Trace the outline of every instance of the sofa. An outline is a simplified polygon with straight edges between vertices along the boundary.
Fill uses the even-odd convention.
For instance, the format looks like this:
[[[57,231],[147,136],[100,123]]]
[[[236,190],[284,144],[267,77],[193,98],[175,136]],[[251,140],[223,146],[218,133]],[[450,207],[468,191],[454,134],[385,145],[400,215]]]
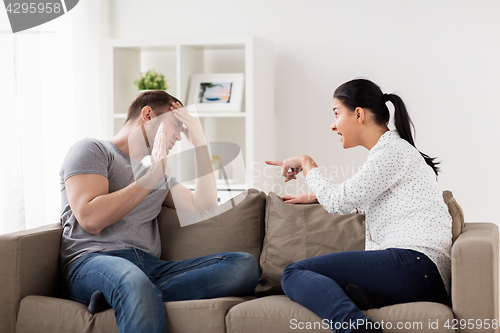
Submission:
[[[291,262],[326,253],[364,249],[364,215],[352,213],[343,215],[329,214],[318,204],[302,205],[286,205],[276,194],[250,189],[208,212],[180,214],[174,210],[165,207],[157,219],[162,241],[162,260],[180,260],[213,253],[229,251],[241,251],[253,254],[260,264],[260,281],[254,293],[245,297],[230,297],[165,303],[167,316],[168,332],[244,333],[267,332],[273,333],[301,331],[314,332],[331,332],[333,323],[326,323],[314,313],[292,301],[283,294],[279,281],[284,268]],[[405,303],[362,311],[372,320],[385,323],[384,332],[498,332],[499,291],[499,238],[497,226],[492,223],[464,223],[463,213],[450,191],[444,191],[443,197],[453,218],[452,277],[451,294],[447,304],[424,302]],[[63,298],[59,290],[59,248],[62,231],[60,223],[0,236],[0,266],[2,270],[0,277],[0,333],[63,332],[118,332],[112,308],[91,316],[85,305]]]

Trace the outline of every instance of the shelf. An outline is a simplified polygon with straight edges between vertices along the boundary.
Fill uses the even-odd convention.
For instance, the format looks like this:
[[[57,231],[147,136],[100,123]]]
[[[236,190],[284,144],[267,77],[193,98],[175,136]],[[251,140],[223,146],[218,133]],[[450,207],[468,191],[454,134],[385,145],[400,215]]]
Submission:
[[[247,189],[248,188],[246,184],[242,183],[236,183],[234,184],[229,184],[229,187],[231,191],[243,191]],[[217,184],[217,190],[220,191],[228,191],[227,187],[224,185]],[[195,184],[193,183],[189,184],[183,184],[185,187],[191,190],[194,190],[195,188]]]
[[[196,114],[192,114],[193,116],[201,118],[209,117],[222,118],[245,118],[247,113],[243,112],[200,112]],[[126,119],[127,115],[126,113],[114,113],[113,115],[114,119]]]
[[[108,40],[107,45],[108,80],[109,84],[107,120],[109,137],[113,137],[123,128],[130,103],[138,96],[137,88],[133,83],[141,73],[151,68],[161,71],[169,80],[169,93],[187,104],[191,77],[196,74],[237,73],[244,73],[244,94],[240,112],[222,111],[218,107],[208,111],[192,110],[191,114],[198,118],[207,142],[232,142],[240,148],[240,153],[233,164],[232,177],[239,180],[237,184],[229,184],[229,188],[236,192],[251,188],[267,191],[272,189],[273,181],[266,177],[264,171],[266,165],[260,162],[276,155],[274,145],[274,73],[273,42],[253,36],[213,36],[209,38],[174,38],[170,36],[165,38],[143,39],[118,39]],[[172,166],[172,173],[183,179],[194,179],[186,176],[193,171],[182,167],[180,160]],[[179,152],[193,148],[187,140],[183,140],[175,147]],[[227,192],[225,184],[218,184],[219,192]],[[192,183],[189,188],[195,188]]]
[[[272,42],[255,36],[213,36],[209,38],[189,38],[191,39],[169,37],[165,38],[143,39],[145,38],[135,39],[114,39],[108,41],[108,47],[113,48],[125,48],[137,50],[148,50],[152,49],[169,50],[178,45],[187,45],[202,49],[224,49],[243,48],[248,44],[255,44],[269,48],[273,47]]]
[[[221,118],[224,117],[228,118],[237,117],[243,118],[247,116],[245,112],[198,112],[197,114],[193,114],[193,116],[201,118],[206,117],[217,117]]]

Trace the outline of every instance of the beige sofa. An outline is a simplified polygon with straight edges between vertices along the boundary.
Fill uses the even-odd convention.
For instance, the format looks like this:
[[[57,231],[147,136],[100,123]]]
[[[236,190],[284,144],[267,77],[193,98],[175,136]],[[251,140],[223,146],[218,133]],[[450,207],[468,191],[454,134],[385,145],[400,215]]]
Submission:
[[[250,190],[237,197],[235,201],[226,203],[207,216],[207,221],[180,227],[175,211],[165,208],[158,219],[162,240],[162,258],[168,260],[181,259],[223,251],[243,251],[251,253],[260,261],[261,281],[256,290],[256,296],[223,298],[165,303],[167,314],[168,332],[219,332],[238,333],[306,331],[311,332],[330,332],[315,314],[281,294],[279,279],[283,266],[294,260],[334,251],[360,249],[363,245],[364,232],[362,215],[330,216],[318,205],[284,205],[274,193],[267,194],[255,190]],[[91,316],[83,304],[61,298],[58,289],[58,255],[62,229],[58,223],[34,229],[0,236],[0,333],[63,332],[117,332],[114,314],[111,309]],[[497,225],[490,223],[467,223],[464,228],[460,222],[464,215],[448,191],[444,197],[454,218],[454,244],[452,250],[452,279],[451,306],[428,302],[407,303],[363,311],[370,319],[394,326],[383,332],[497,332],[495,328],[479,330],[477,325],[498,321],[498,267],[499,241]],[[447,320],[458,329],[443,327]],[[428,329],[437,322],[439,329]]]

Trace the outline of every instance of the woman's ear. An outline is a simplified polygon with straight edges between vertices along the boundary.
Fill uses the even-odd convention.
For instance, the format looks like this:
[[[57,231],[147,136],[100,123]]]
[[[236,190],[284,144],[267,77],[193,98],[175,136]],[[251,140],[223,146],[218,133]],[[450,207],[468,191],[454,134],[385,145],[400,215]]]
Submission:
[[[365,110],[363,108],[359,107],[357,107],[354,111],[356,118],[357,122],[361,124],[365,118]]]

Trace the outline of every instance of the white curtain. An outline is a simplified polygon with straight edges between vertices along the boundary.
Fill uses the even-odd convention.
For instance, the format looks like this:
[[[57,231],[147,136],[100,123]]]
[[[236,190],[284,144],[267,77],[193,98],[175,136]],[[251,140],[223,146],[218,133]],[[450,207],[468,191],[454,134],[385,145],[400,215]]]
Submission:
[[[60,199],[59,169],[68,150],[76,141],[85,137],[104,138],[106,126],[106,113],[105,42],[108,37],[108,1],[98,0],[81,0],[73,10],[50,22],[27,31],[14,34],[8,32],[10,28],[6,13],[0,10],[0,49],[0,173],[0,234],[59,222]]]

